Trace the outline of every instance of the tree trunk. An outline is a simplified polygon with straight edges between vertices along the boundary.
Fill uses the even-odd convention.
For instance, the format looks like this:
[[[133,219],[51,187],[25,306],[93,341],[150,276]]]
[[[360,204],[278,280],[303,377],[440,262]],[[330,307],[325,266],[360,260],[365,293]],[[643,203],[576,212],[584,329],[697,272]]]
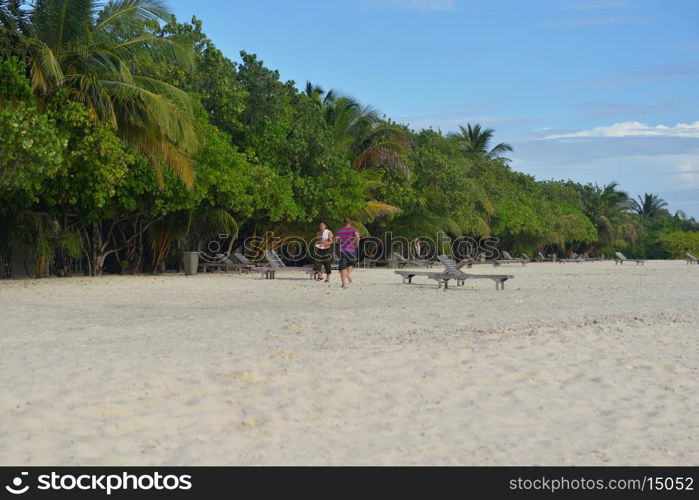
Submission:
[[[90,264],[90,276],[101,276],[104,268],[104,263],[107,255],[102,232],[101,224],[93,221],[92,226],[92,236]]]

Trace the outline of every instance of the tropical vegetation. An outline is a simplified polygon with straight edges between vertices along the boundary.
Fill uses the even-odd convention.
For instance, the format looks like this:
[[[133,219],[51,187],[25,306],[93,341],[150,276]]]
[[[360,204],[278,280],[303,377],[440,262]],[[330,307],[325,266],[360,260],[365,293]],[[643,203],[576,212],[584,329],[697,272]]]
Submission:
[[[464,124],[458,133],[410,129],[349,96],[308,83],[301,87],[284,80],[254,55],[242,51],[237,63],[227,58],[203,32],[201,21],[178,22],[160,0],[34,0],[0,0],[0,261],[6,274],[55,275],[154,272],[177,266],[183,250],[194,249],[212,235],[258,236],[270,246],[289,234],[310,237],[321,218],[333,226],[349,215],[365,235],[411,239],[439,234],[455,237],[497,238],[502,248],[515,252],[577,253],[605,254],[619,249],[631,256],[674,258],[697,249],[698,223],[680,212],[671,215],[665,202],[650,192],[634,199],[614,184],[602,186],[564,181],[541,181],[511,168],[509,144],[494,142],[495,131],[477,124]],[[12,269],[13,255],[19,248],[31,255],[31,269]]]

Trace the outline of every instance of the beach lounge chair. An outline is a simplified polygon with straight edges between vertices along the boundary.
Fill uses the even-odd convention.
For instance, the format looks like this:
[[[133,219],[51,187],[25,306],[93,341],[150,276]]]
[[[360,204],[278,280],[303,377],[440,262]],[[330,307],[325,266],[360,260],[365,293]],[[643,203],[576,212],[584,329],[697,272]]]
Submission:
[[[245,255],[238,251],[237,251],[232,254],[233,260],[232,264],[238,268],[242,272],[249,273],[255,265]]]
[[[642,259],[629,259],[624,256],[621,252],[615,252],[615,265],[619,264],[623,265],[624,262],[635,262],[637,266],[638,265],[644,265],[646,260]]]
[[[525,258],[528,262],[532,262],[534,260],[528,255],[529,254],[523,253],[521,255],[524,260]]]
[[[586,261],[588,259],[584,256],[576,253],[572,253],[570,257],[566,258],[557,259],[557,262],[562,263],[570,262],[581,263]]]
[[[477,259],[467,257],[461,260],[456,264],[458,269],[465,267],[471,268],[474,265],[493,265],[494,267],[498,267],[504,263],[510,263],[505,259],[499,259],[487,260],[485,254],[481,253]],[[515,262],[519,262],[521,261],[515,258]]]
[[[245,255],[238,251],[237,251],[233,253],[233,257],[242,265],[249,269],[255,267],[255,264],[246,257]]]
[[[428,260],[420,259],[408,259],[404,257],[398,252],[393,252],[393,262],[399,267],[428,267],[428,268],[433,266],[433,262]]]
[[[518,259],[513,257],[506,251],[502,251],[502,256],[505,258],[500,258],[496,259],[496,261],[502,264],[503,263],[519,263],[523,266],[527,264],[530,261],[527,259]]]
[[[549,256],[548,257],[544,255],[541,251],[537,251],[536,260],[538,262],[551,262],[553,261],[553,257]]]
[[[314,271],[308,269],[308,267],[290,267],[286,265],[276,251],[272,250],[264,252],[268,264],[259,266],[254,266],[252,270],[261,273],[261,278],[268,279],[275,279],[276,275],[276,272],[291,271],[300,271],[308,273],[313,273],[310,278],[313,278]]]
[[[699,259],[692,254],[690,253],[686,253],[686,258],[687,264],[699,264]]]
[[[252,267],[252,264],[248,265],[236,260],[238,259],[233,260],[223,254],[217,254],[217,261],[204,261],[200,260],[199,265],[204,273],[209,269],[224,270],[226,271],[231,270],[242,272],[249,272]]]
[[[495,282],[496,289],[504,289],[504,283],[509,279],[513,279],[514,275],[481,275],[469,274],[462,272],[454,261],[445,255],[440,255],[439,260],[445,267],[444,271],[440,272],[400,270],[393,271],[397,274],[401,275],[403,279],[403,283],[412,283],[412,278],[416,276],[424,276],[437,282],[439,289],[444,283],[444,289],[448,288],[448,281],[455,280],[458,286],[463,285],[467,279],[489,279]]]

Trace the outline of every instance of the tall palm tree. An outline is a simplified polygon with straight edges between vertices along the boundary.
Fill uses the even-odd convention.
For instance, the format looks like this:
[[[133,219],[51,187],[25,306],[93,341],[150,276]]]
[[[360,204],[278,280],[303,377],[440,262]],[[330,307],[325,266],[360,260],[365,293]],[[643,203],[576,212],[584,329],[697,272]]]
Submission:
[[[42,99],[47,100],[65,88],[69,98],[84,102],[95,118],[112,125],[123,140],[136,147],[150,158],[159,174],[158,165],[164,163],[174,170],[188,186],[192,185],[194,176],[191,157],[198,147],[198,137],[194,126],[192,102],[186,93],[173,86],[141,73],[139,61],[156,59],[190,67],[194,58],[172,39],[155,35],[144,28],[146,22],[167,20],[171,16],[161,0],[111,0],[103,6],[97,0],[0,0],[0,51],[22,57],[27,63],[32,89]]]
[[[638,236],[637,228],[629,213],[629,197],[627,193],[618,189],[618,183],[613,182],[602,187],[595,185],[585,186],[582,196],[585,213],[596,227],[603,246],[623,245],[628,241],[634,241]]]
[[[25,2],[22,0],[0,0],[0,25],[17,31],[24,32],[27,30],[28,20],[27,12],[21,8]]]
[[[407,132],[396,125],[384,121],[374,107],[362,105],[354,98],[340,94],[333,90],[326,92],[320,87],[307,82],[304,93],[321,107],[325,120],[332,132],[336,150],[346,154],[355,169],[360,170],[383,166],[408,175],[408,168],[402,157],[409,151],[409,136]]]
[[[317,85],[312,84],[310,81],[307,81],[303,93],[321,108],[323,107],[323,99],[325,92],[323,88]]]
[[[506,143],[500,143],[491,148],[490,146],[494,134],[494,130],[488,128],[482,129],[480,124],[476,123],[475,125],[467,124],[467,127],[460,126],[460,134],[456,134],[457,140],[462,143],[464,150],[468,153],[475,154],[490,159],[500,159],[509,163],[510,160],[503,155],[514,150],[512,146]]]
[[[668,205],[666,201],[651,193],[645,193],[643,197],[639,196],[635,199],[631,199],[630,201],[632,209],[639,215],[645,218],[652,218],[661,213]]]

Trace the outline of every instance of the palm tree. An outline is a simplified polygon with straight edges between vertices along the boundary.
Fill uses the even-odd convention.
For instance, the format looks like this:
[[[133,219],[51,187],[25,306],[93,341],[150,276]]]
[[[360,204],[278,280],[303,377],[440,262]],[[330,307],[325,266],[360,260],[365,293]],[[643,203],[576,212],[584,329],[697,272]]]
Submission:
[[[406,202],[403,210],[392,220],[387,223],[387,229],[396,235],[412,239],[423,237],[431,237],[440,233],[462,236],[464,232],[464,227],[462,223],[452,217],[444,215],[439,209],[449,203],[446,195],[437,188],[431,186],[426,188],[413,200]]]
[[[323,107],[323,96],[326,94],[323,88],[317,85],[312,84],[310,81],[307,81],[303,93],[321,108]]]
[[[494,133],[494,129],[482,129],[480,123],[475,125],[467,124],[467,127],[460,126],[460,134],[456,134],[457,140],[462,143],[465,152],[478,155],[490,159],[498,159],[508,162],[511,161],[503,155],[514,150],[512,146],[506,143],[500,143],[491,148],[490,146]]]
[[[27,12],[21,8],[25,0],[0,0],[0,25],[17,31],[24,32],[27,30],[27,25],[28,21],[27,16]]]
[[[161,0],[112,0],[102,7],[97,0],[37,0],[31,3],[24,0],[0,0],[0,50],[7,55],[18,55],[26,61],[32,88],[39,98],[47,101],[65,89],[69,98],[85,103],[95,118],[113,126],[121,138],[148,156],[159,174],[158,166],[161,162],[173,169],[188,186],[192,185],[194,176],[191,157],[198,147],[198,137],[194,125],[192,103],[188,95],[178,88],[140,73],[139,61],[156,59],[179,65],[190,66],[194,60],[191,55],[170,38],[156,36],[144,28],[147,23],[167,20],[170,15]]]
[[[617,245],[623,245],[628,241],[634,241],[638,236],[637,228],[629,213],[629,197],[627,193],[618,189],[618,183],[614,182],[602,187],[595,185],[586,185],[583,191],[582,196],[585,213],[596,227],[603,246],[610,247]]]
[[[304,93],[320,106],[325,120],[332,132],[336,150],[345,153],[355,169],[362,170],[383,166],[408,175],[408,167],[402,158],[409,150],[409,134],[397,125],[383,121],[377,110],[370,106],[363,106],[354,98],[340,94],[333,90],[326,92],[320,87],[307,81]]]
[[[661,213],[667,211],[665,209],[668,205],[666,201],[651,193],[645,193],[643,197],[639,195],[637,200],[633,199],[630,200],[631,206],[636,213],[644,218],[652,218]]]

